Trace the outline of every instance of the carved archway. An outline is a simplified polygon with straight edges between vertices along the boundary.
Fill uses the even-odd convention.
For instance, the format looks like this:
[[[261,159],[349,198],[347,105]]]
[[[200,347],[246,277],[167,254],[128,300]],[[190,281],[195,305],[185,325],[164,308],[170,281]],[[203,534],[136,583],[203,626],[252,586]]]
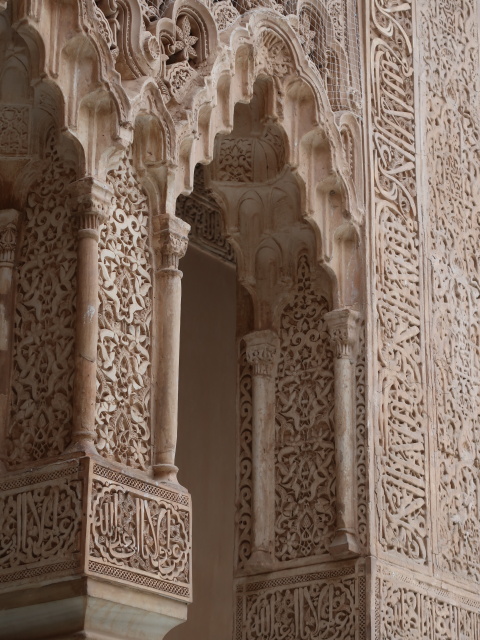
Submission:
[[[293,567],[303,568],[357,555],[365,539],[365,522],[362,468],[353,471],[364,455],[362,425],[362,394],[363,352],[360,345],[362,294],[354,290],[362,285],[361,256],[353,226],[347,222],[328,228],[345,205],[345,195],[331,188],[316,219],[305,215],[302,209],[302,182],[285,160],[290,157],[288,133],[268,112],[273,82],[266,74],[260,74],[253,86],[250,102],[236,104],[232,132],[217,135],[210,165],[195,165],[193,192],[177,199],[176,215],[191,225],[190,242],[216,258],[236,265],[240,301],[237,305],[237,474],[235,504],[235,575],[238,587],[246,577]],[[310,145],[326,177],[331,175],[331,149],[327,138],[317,133]],[[177,637],[202,629],[202,621],[192,609],[192,620],[174,632]],[[205,441],[210,442],[208,414],[189,424],[181,422],[180,429],[206,428]],[[211,533],[211,547],[197,548],[200,556],[217,555],[223,544]],[[216,484],[220,492],[228,490],[225,477],[215,477],[215,464],[209,466],[207,482]],[[215,617],[215,602],[225,609],[224,598],[209,597],[208,610]],[[208,513],[196,513],[196,529],[204,529],[208,517]],[[201,487],[207,473],[189,476],[191,486]],[[196,593],[212,595],[197,573]],[[201,440],[195,436],[195,453],[203,460]],[[196,374],[208,378],[208,364],[202,363]],[[231,572],[231,559],[227,556],[218,563]],[[346,355],[349,363],[342,375],[339,364]],[[201,381],[203,390],[214,395],[217,391]],[[349,388],[346,395],[340,388],[341,375]],[[347,466],[349,489],[341,480]],[[348,407],[340,419],[337,406]],[[348,512],[348,521],[338,517],[338,512]],[[182,363],[190,369],[199,364]]]
[[[169,597],[178,599],[177,614],[162,623],[165,629],[179,621],[191,596],[190,498],[177,483],[175,456],[177,413],[180,280],[179,261],[186,249],[188,227],[176,214],[177,199],[192,191],[195,166],[211,164],[206,178],[214,192],[228,240],[219,251],[235,251],[243,292],[249,291],[253,313],[238,348],[255,392],[247,402],[257,406],[270,402],[270,412],[280,391],[273,370],[294,366],[279,357],[279,343],[289,310],[295,317],[302,291],[308,290],[312,305],[322,309],[312,321],[323,326],[315,342],[325,344],[329,333],[338,350],[323,349],[330,378],[337,375],[337,362],[347,353],[349,384],[353,392],[353,345],[357,327],[355,307],[361,306],[363,210],[358,174],[361,152],[355,113],[333,112],[341,103],[331,101],[319,70],[308,58],[298,16],[283,17],[272,7],[243,13],[227,23],[218,21],[219,9],[191,0],[173,2],[162,15],[154,3],[132,1],[72,3],[60,22],[59,3],[46,1],[15,5],[7,19],[10,28],[22,39],[39,67],[27,74],[30,81],[38,79],[35,99],[71,143],[63,145],[49,135],[44,120],[30,121],[30,134],[38,123],[38,141],[22,177],[27,197],[33,193],[28,171],[51,151],[62,180],[66,160],[75,155],[75,172],[51,202],[56,215],[67,206],[80,226],[65,285],[58,287],[68,295],[68,347],[75,345],[74,366],[69,352],[56,353],[63,343],[51,339],[45,347],[47,354],[67,367],[70,377],[55,377],[50,405],[60,415],[55,446],[24,446],[31,406],[15,412],[14,439],[19,455],[10,455],[11,472],[23,474],[30,463],[38,467],[60,459],[71,502],[71,533],[60,559],[53,553],[41,569],[50,578],[63,562],[91,581],[106,580],[125,591],[143,589],[153,591],[166,611]],[[337,553],[353,554],[362,536],[337,518],[340,509],[325,508],[328,533],[306,538],[310,522],[320,531],[317,515],[302,506],[294,553],[284,551],[272,532],[278,525],[276,502],[261,518],[261,502],[271,499],[277,465],[252,464],[258,479],[252,483],[251,529],[238,538],[240,576],[309,561],[311,550],[316,561],[327,561],[338,536]],[[243,173],[229,161],[238,146],[249,149],[250,165]],[[331,383],[321,384],[316,395],[327,397],[324,424],[332,428]],[[265,444],[275,460],[285,457],[270,441],[254,440],[253,460]],[[132,530],[119,557],[116,550],[121,530]],[[329,471],[323,498],[332,501],[333,487]],[[345,431],[352,437],[352,397]],[[34,361],[28,374],[34,378],[44,361]],[[37,427],[49,421],[35,406]],[[271,477],[267,489],[261,487],[261,475]],[[49,287],[48,272],[42,273],[42,286]],[[355,448],[343,442],[343,450],[351,455]],[[48,471],[45,481],[55,480],[56,471]],[[135,607],[129,613],[142,625]],[[88,511],[88,528],[80,519]],[[59,393],[66,380],[68,394]],[[48,234],[63,229],[61,222]],[[133,523],[131,505],[137,506]],[[301,463],[302,470],[315,461]]]

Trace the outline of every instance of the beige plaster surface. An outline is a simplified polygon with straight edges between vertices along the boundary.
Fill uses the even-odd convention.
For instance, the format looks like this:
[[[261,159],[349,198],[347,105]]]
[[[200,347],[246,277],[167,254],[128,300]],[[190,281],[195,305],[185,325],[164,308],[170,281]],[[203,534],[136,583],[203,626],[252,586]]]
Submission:
[[[191,244],[181,263],[183,277],[180,366],[179,411],[179,437],[176,460],[179,467],[179,483],[191,488],[193,504],[193,584],[194,602],[188,607],[188,620],[168,635],[169,640],[218,640],[231,637],[233,620],[233,572],[235,461],[235,430],[236,412],[235,391],[236,369],[235,338],[236,288],[234,268],[203,252]]]

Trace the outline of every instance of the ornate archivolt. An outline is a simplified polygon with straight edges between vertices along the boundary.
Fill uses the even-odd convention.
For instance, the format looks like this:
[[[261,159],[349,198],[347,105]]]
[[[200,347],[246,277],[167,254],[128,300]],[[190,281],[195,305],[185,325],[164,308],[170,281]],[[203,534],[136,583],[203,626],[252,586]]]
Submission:
[[[352,307],[362,308],[362,266],[353,226],[340,214],[345,203],[344,195],[332,189],[318,197],[321,203],[318,218],[303,215],[301,182],[285,161],[289,156],[289,137],[279,122],[267,117],[271,84],[261,76],[254,84],[251,102],[236,106],[232,131],[216,137],[212,164],[196,168],[193,194],[180,201],[179,213],[183,218],[187,202],[199,217],[194,219],[201,234],[191,240],[217,255],[226,238],[234,249],[238,277],[250,300],[240,309],[239,354],[236,554],[237,613],[234,632],[238,638],[275,637],[282,634],[301,633],[308,637],[352,638],[365,633],[365,597],[364,566],[357,558],[366,543],[365,371],[364,328]],[[331,150],[325,134],[307,147],[317,154],[318,174],[331,176]],[[208,248],[199,220],[214,208],[222,218],[214,245]],[[313,567],[332,563],[330,572],[314,571]],[[271,581],[249,576],[270,573]],[[346,280],[340,277],[341,269],[350,270]],[[344,416],[335,407],[347,406]]]
[[[191,190],[195,164],[212,160],[213,144],[216,134],[232,128],[234,104],[251,99],[254,79],[264,73],[272,78],[269,113],[285,126],[289,140],[289,163],[299,167],[299,173],[312,190],[307,196],[307,211],[315,210],[314,187],[308,167],[316,161],[302,140],[325,127],[334,160],[333,172],[341,177],[347,200],[347,209],[358,220],[363,206],[358,203],[346,156],[333,116],[324,83],[316,66],[305,56],[294,18],[288,19],[267,8],[240,17],[225,30],[219,30],[208,8],[199,2],[172,4],[161,18],[153,6],[133,1],[112,3],[115,10],[109,14],[107,4],[84,0],[75,11],[62,16],[62,29],[53,29],[59,10],[56,3],[35,3],[22,10],[14,3],[12,16],[19,36],[28,28],[47,43],[54,33],[54,43],[46,48],[42,71],[60,90],[65,102],[65,112],[58,114],[62,124],[82,144],[87,172],[102,180],[115,163],[108,159],[119,147],[132,140],[134,130],[138,136],[136,163],[140,172],[150,173],[152,182],[163,182],[155,198],[165,199],[169,212],[179,192]],[[188,78],[178,71],[183,94],[180,101],[163,89],[176,69],[188,68]],[[300,106],[304,117],[289,118]],[[360,153],[359,140],[355,131],[357,159]],[[124,58],[129,60],[132,68],[125,69]],[[168,168],[176,167],[175,176]],[[100,129],[104,135],[95,136]]]

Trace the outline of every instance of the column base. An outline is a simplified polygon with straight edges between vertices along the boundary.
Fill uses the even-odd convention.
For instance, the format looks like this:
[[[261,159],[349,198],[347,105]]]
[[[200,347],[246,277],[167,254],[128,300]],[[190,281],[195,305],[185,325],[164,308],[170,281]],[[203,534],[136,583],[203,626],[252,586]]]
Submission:
[[[272,566],[272,556],[270,552],[264,550],[256,549],[252,554],[245,568],[248,573],[252,573],[265,572],[270,570]]]
[[[346,529],[338,529],[332,542],[329,548],[330,554],[335,558],[339,559],[355,557],[361,554],[355,533]]]
[[[164,482],[168,482],[173,484],[178,485],[178,481],[177,476],[179,470],[177,466],[170,464],[161,463],[153,465],[153,471],[155,478],[159,481]]]
[[[94,578],[78,578],[46,585],[41,588],[16,590],[0,596],[0,627],[3,640],[42,640],[51,638],[57,640],[141,640],[160,640],[173,628],[187,619],[187,604],[167,597],[149,593],[123,585],[114,585]]]
[[[68,446],[63,454],[63,457],[67,457],[79,454],[82,456],[99,456],[98,452],[92,440],[88,439],[80,439],[82,440],[74,441]]]

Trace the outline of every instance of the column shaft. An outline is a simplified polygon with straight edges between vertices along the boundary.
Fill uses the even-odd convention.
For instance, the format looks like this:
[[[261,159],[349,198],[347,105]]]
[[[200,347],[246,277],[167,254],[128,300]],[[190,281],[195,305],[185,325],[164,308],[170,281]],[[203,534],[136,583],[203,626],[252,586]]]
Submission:
[[[335,537],[329,548],[331,554],[336,557],[350,557],[359,553],[355,522],[356,479],[355,458],[356,437],[355,432],[355,366],[358,343],[358,313],[349,309],[338,309],[326,314],[325,319],[328,325],[334,351],[335,447],[336,475],[336,502],[337,516]]]
[[[108,214],[113,198],[113,193],[109,186],[88,178],[75,183],[72,187],[78,222],[76,313],[75,342],[75,376],[74,385],[72,442],[71,449],[94,452],[96,396],[97,351],[98,335],[98,252],[99,228],[102,221]]]
[[[251,568],[268,566],[273,561],[274,528],[275,465],[274,460],[275,430],[275,383],[279,346],[278,338],[274,332],[267,330],[254,332],[245,336],[247,360],[253,365],[252,378],[252,403],[253,407],[252,430],[252,498],[253,520]]]
[[[355,447],[354,415],[353,398],[352,390],[354,373],[352,363],[347,358],[336,358],[334,365],[335,387],[335,432],[336,478],[337,528],[340,530],[352,528],[354,521],[354,509],[352,491],[354,484]]]
[[[164,481],[177,482],[177,473],[178,469],[175,465],[175,456],[177,437],[178,413],[178,395],[181,301],[181,281],[182,273],[178,268],[179,261],[187,249],[189,225],[181,220],[167,215],[156,216],[154,223],[157,228],[154,233],[156,264],[154,315],[155,327],[155,355],[154,372],[155,388],[154,411],[155,449],[154,470],[155,476]]]
[[[6,467],[6,442],[9,414],[9,400],[11,380],[12,339],[14,311],[13,272],[17,239],[19,212],[12,210],[5,210],[0,212],[0,370],[2,374],[0,378],[0,470]]]

